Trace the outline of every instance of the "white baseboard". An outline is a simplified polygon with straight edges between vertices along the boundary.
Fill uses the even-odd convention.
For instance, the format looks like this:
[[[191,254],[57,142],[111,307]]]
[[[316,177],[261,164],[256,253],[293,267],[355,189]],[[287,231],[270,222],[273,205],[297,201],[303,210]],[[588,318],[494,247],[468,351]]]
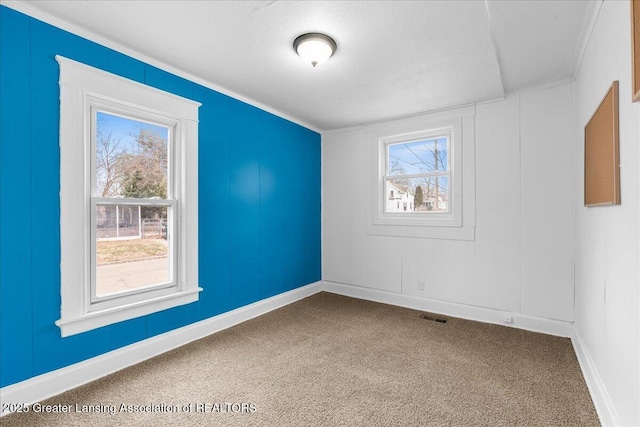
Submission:
[[[574,328],[574,333],[572,337],[572,341],[574,349],[594,405],[602,426],[616,426],[620,425],[620,421],[612,401],[601,378],[594,362],[583,339],[578,330]]]
[[[312,295],[322,290],[322,282],[317,282],[274,296],[214,317],[167,332],[81,362],[4,387],[0,389],[0,403],[32,404],[85,384],[188,343],[207,336]]]
[[[471,320],[496,324],[563,337],[573,337],[573,323],[505,311],[444,301],[400,294],[357,286],[327,281],[323,281],[323,290],[329,292],[362,299],[445,315]],[[512,324],[503,322],[503,315],[509,315],[513,320]]]

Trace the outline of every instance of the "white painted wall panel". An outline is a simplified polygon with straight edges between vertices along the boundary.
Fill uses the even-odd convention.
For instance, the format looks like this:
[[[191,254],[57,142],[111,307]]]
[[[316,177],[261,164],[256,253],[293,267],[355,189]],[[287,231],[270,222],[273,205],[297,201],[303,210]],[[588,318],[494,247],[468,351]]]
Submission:
[[[501,102],[479,105],[476,112],[476,199],[477,219],[475,252],[476,262],[475,305],[518,312],[520,307],[520,160],[519,97],[514,97]]]
[[[605,230],[597,224],[606,222],[605,210],[599,209],[592,212],[596,215],[588,221],[590,225],[583,224],[582,228],[579,223],[576,228],[576,264],[575,281],[576,285],[575,294],[576,323],[585,329],[590,331],[599,336],[604,336],[605,313],[603,309],[605,297],[605,279],[606,269],[604,260],[606,240]],[[596,357],[599,349],[594,347],[592,357]],[[589,269],[580,268],[581,265],[590,265]],[[587,233],[582,231],[584,226],[591,231]],[[580,196],[580,204],[584,199]],[[601,350],[606,349],[602,346]]]
[[[379,290],[400,293],[402,276],[401,270],[402,260],[401,256],[402,252],[402,240],[398,238],[385,236],[368,236],[363,241],[359,249],[364,256],[365,262],[365,267],[363,285],[369,287]]]
[[[603,2],[595,27],[588,44],[581,67],[573,86],[575,183],[574,204],[576,223],[576,256],[575,325],[582,338],[613,407],[611,418],[623,425],[640,425],[640,349],[639,288],[640,276],[638,240],[640,217],[640,148],[640,103],[631,103],[630,10],[628,2]],[[620,102],[621,205],[585,208],[583,198],[584,127],[614,79],[619,80]]]
[[[432,239],[404,238],[402,246],[402,293],[409,295],[421,297],[434,298],[438,297],[437,291],[439,287],[438,280],[437,245],[438,240]],[[418,281],[425,281],[425,290],[418,290]]]
[[[447,301],[473,305],[475,300],[475,257],[474,242],[455,240],[438,240],[437,245],[437,261],[438,265],[437,274],[437,281],[435,289],[435,298]]]
[[[520,98],[521,122],[521,214],[522,256],[521,269],[522,281],[521,308],[523,313],[573,322],[573,260],[572,181],[571,114],[571,85],[563,86],[540,91],[523,93]]]
[[[332,134],[332,138],[323,138],[323,279],[332,281],[399,293],[401,292],[401,240],[380,236],[370,236],[366,234],[366,214],[368,210],[366,199],[366,129],[360,128]]]
[[[347,133],[334,134],[332,144],[323,139],[322,150],[322,165],[330,164],[331,168],[322,168],[322,242],[323,279],[339,282],[346,282],[346,264],[347,222],[343,220],[342,213],[344,206],[348,205],[348,191],[342,188],[342,183],[346,182],[349,169],[349,142],[354,136]],[[336,188],[342,190],[336,192]]]

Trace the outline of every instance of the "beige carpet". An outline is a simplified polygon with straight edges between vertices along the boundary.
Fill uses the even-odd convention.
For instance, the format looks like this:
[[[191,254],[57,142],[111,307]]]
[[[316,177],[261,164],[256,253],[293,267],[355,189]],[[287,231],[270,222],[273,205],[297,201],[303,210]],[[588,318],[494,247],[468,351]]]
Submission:
[[[418,311],[353,299],[328,293],[321,293],[48,400],[46,405],[72,405],[72,413],[12,414],[1,419],[2,426],[224,426],[264,425],[269,426],[409,426],[452,425],[457,426],[570,425],[581,426],[598,425],[597,417],[569,339],[452,318],[445,324],[422,319]],[[75,404],[81,405],[114,405],[115,414],[76,412]],[[154,405],[163,412],[121,412],[121,405]],[[168,407],[181,409],[191,403],[189,412],[166,413]],[[206,412],[197,412],[197,403],[206,404]]]

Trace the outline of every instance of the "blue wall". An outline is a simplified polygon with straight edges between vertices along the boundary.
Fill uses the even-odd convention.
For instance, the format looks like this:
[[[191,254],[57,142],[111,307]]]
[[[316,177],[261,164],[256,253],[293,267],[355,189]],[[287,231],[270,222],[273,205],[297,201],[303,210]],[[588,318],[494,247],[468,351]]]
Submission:
[[[150,337],[319,280],[321,276],[320,221],[320,135],[303,127],[7,8],[0,6],[0,321],[0,386],[6,386],[83,360]],[[201,294],[198,302],[62,339],[54,321],[60,318],[59,159],[59,98],[57,54],[201,102],[199,132],[199,257]]]

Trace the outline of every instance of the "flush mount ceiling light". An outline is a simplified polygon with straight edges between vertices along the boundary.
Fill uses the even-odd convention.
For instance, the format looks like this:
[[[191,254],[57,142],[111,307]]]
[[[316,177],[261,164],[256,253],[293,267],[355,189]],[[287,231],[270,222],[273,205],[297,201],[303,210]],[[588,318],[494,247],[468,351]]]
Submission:
[[[337,48],[336,42],[330,37],[324,34],[318,33],[307,33],[297,37],[293,43],[293,47],[297,54],[304,60],[309,63],[314,67],[327,61],[335,52]]]

